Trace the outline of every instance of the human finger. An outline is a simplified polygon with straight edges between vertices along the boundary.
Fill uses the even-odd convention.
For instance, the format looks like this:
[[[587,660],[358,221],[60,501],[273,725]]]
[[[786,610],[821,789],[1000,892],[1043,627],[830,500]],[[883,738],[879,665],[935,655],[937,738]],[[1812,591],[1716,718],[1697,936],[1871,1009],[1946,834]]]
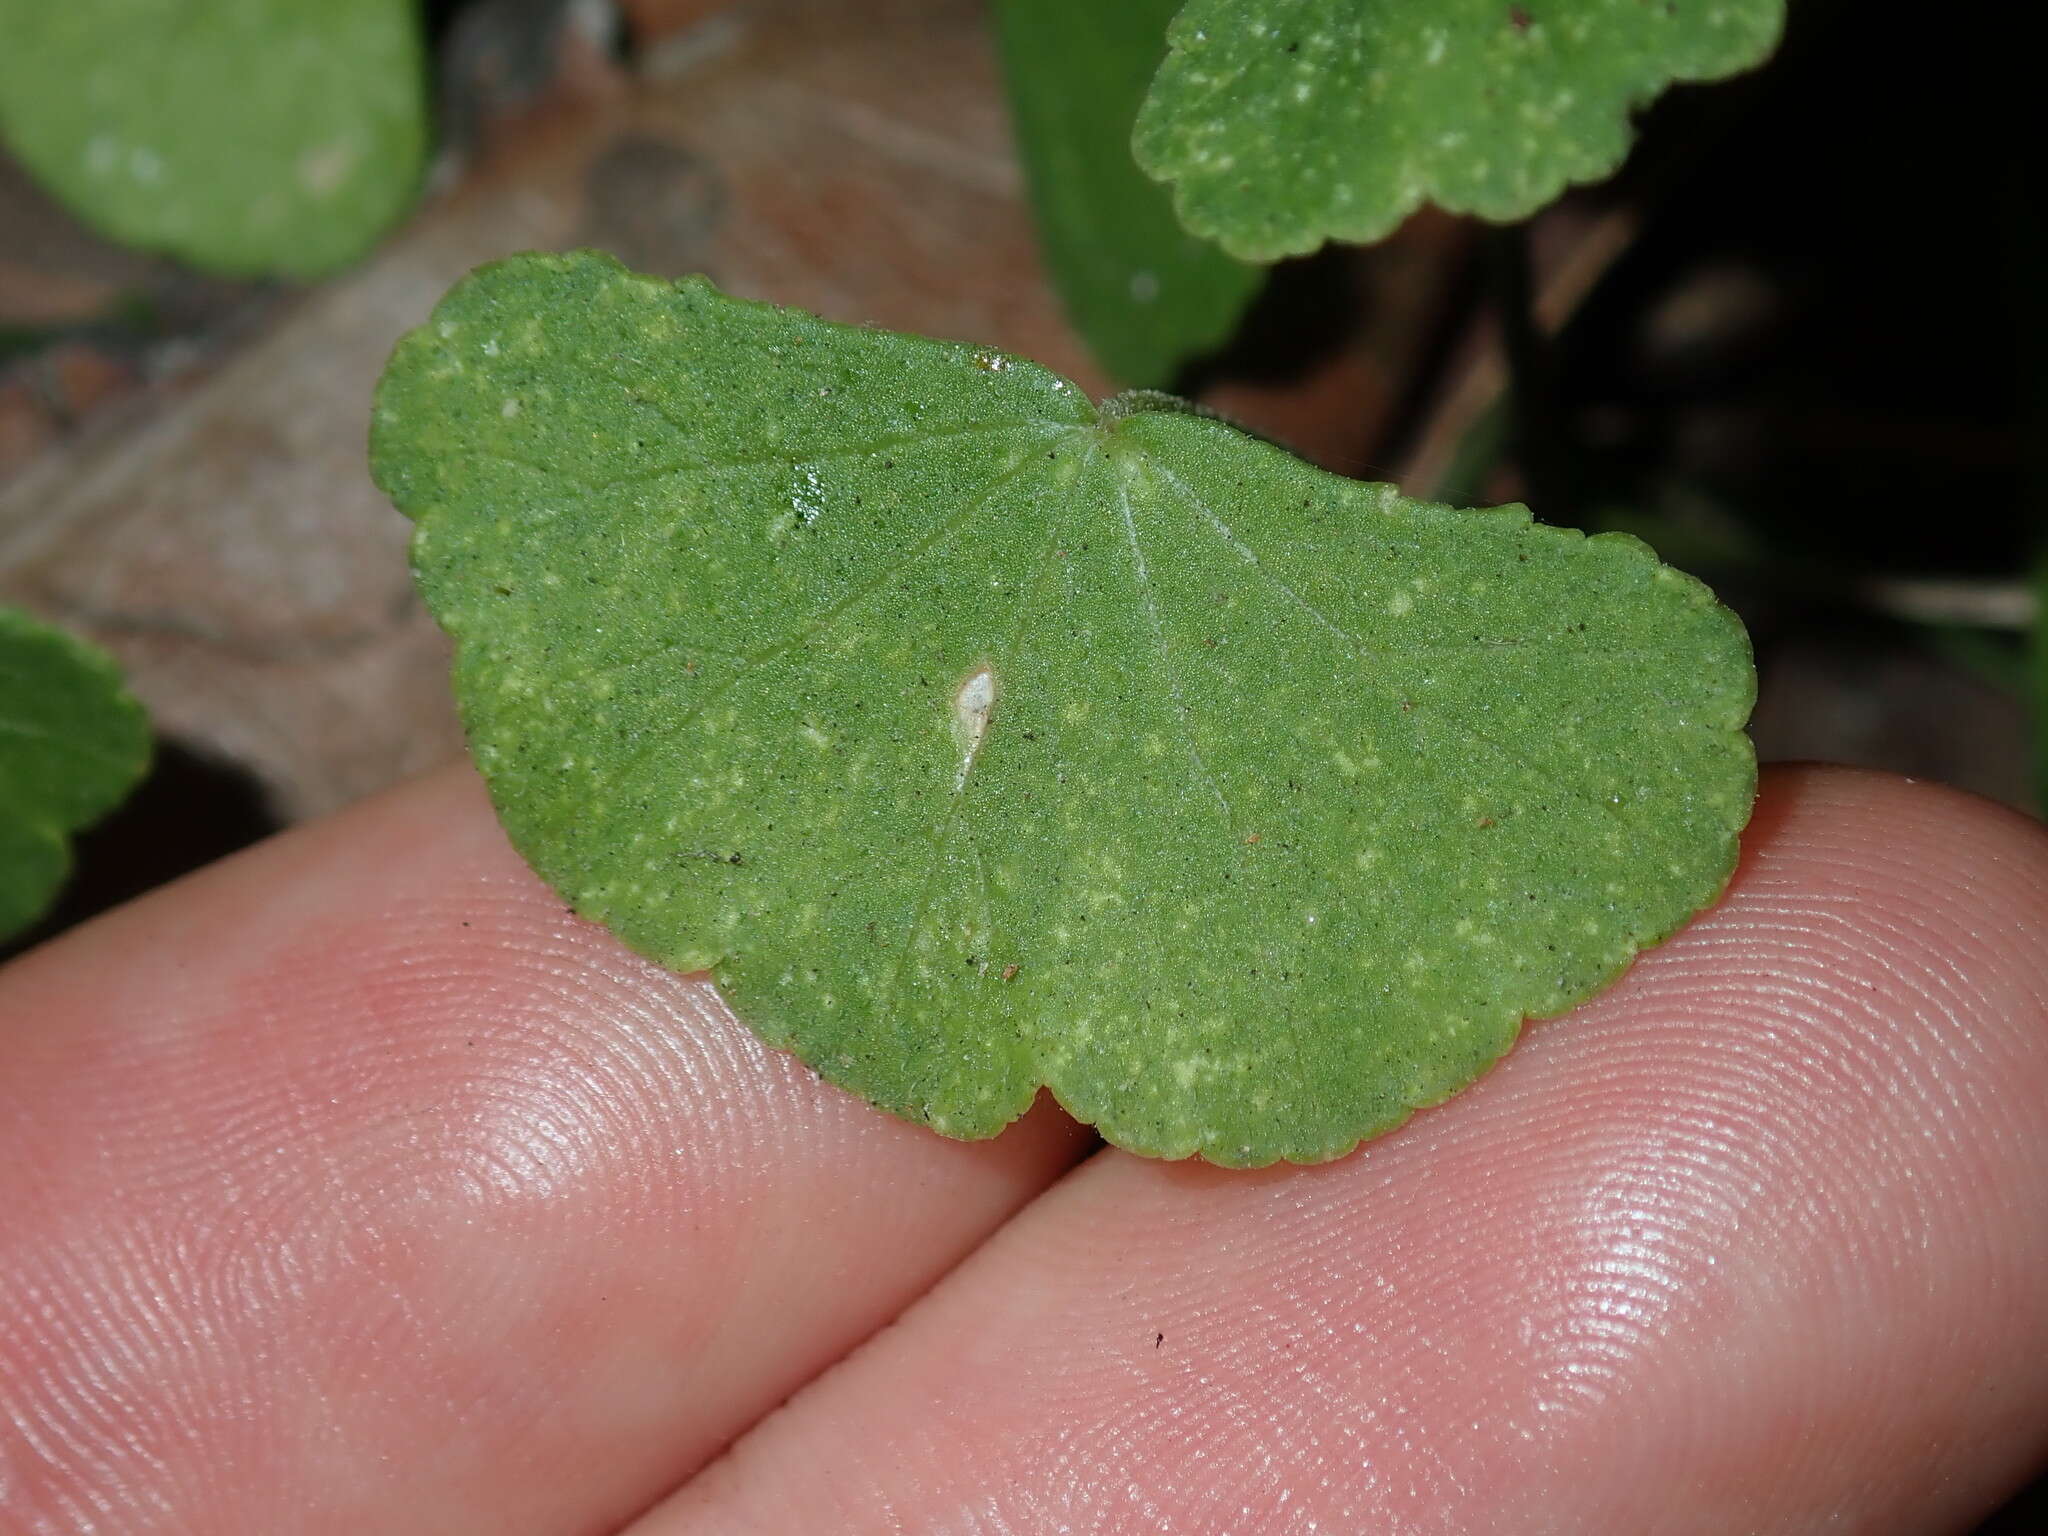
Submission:
[[[1871,774],[1794,769],[1770,774],[1740,873],[1724,902],[1589,1006],[1545,1024],[1470,1092],[1338,1164],[1244,1174],[1102,1154],[1023,1212],[889,1331],[808,1389],[638,1527],[633,1536],[822,1530],[1100,1533],[1937,1531],[1991,1502],[2040,1456],[2048,1417],[2048,1160],[2038,1130],[2048,1091],[2048,835],[2036,824],[1972,798]]]
[[[472,773],[456,769],[272,842],[66,936],[0,972],[0,1503],[16,1531],[553,1533],[611,1528],[689,1473],[749,1422],[889,1318],[1070,1164],[1087,1142],[1062,1115],[1038,1113],[990,1144],[951,1143],[872,1111],[752,1039],[704,982],[664,973],[567,914],[506,846]]]

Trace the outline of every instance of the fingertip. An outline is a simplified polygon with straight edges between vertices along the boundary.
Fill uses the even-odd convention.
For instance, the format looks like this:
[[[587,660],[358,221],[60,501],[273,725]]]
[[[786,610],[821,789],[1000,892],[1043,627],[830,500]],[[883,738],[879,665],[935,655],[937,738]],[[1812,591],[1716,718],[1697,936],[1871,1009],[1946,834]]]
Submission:
[[[0,1288],[37,1301],[0,1316],[0,1424],[39,1449],[19,1465],[0,1448],[10,1511],[68,1529],[78,1509],[207,1529],[274,1528],[279,1507],[309,1512],[307,1529],[543,1531],[617,1524],[909,1302],[1079,1155],[1072,1126],[1038,1113],[985,1144],[951,1143],[853,1100],[747,1032],[705,980],[662,971],[570,914],[505,844],[473,773],[434,775],[336,818],[286,834],[24,956],[0,982],[0,1164],[9,1171],[0,1238]]]
[[[1883,775],[1801,767],[1768,771],[1740,869],[1722,901],[1584,1008],[1541,1024],[1479,1085],[1338,1163],[1249,1174],[1104,1154],[1035,1203],[885,1337],[748,1438],[649,1530],[913,1524],[1066,1522],[1100,1530],[1326,1524],[1331,1529],[1913,1531],[1944,1528],[1993,1500],[2039,1457],[2048,1389],[2035,1364],[2048,1350],[2048,1174],[2036,1129],[2048,1082],[2048,845],[2038,826],[1976,798]]]

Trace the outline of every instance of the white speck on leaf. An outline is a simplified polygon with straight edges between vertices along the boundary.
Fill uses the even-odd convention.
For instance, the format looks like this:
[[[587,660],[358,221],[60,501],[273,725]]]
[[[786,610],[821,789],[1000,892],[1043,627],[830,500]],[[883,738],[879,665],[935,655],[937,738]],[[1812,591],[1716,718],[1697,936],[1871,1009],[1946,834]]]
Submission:
[[[956,792],[963,788],[985,735],[996,692],[996,677],[988,667],[982,667],[963,682],[955,696],[952,717],[953,733],[962,755],[953,786]]]
[[[816,468],[809,465],[799,465],[797,469],[799,478],[791,498],[791,505],[799,520],[806,527],[812,526],[823,513],[824,507],[822,482]]]

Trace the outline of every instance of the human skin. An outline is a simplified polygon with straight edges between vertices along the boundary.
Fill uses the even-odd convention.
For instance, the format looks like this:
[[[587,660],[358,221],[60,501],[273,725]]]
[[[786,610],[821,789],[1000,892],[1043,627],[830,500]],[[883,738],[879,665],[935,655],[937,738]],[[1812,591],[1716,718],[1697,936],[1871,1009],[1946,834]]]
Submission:
[[[567,914],[509,851],[469,771],[452,770],[278,839],[73,932],[0,974],[0,1532],[811,1533],[1917,1532],[1962,1528],[2040,1461],[2048,1435],[2048,887],[2048,832],[1980,800],[1875,774],[1796,768],[1771,772],[1727,899],[1588,1006],[1540,1025],[1478,1086],[1336,1164],[1240,1173],[1103,1152],[1049,1106],[991,1143],[954,1144],[871,1111],[751,1039],[703,982],[662,973]]]

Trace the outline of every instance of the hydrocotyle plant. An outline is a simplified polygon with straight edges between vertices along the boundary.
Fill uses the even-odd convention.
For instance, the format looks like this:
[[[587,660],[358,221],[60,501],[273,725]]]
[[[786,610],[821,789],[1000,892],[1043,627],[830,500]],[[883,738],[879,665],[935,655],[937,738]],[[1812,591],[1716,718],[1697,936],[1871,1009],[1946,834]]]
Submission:
[[[123,799],[141,777],[149,760],[150,734],[142,709],[125,690],[114,662],[103,653],[14,609],[0,606],[0,939],[16,934],[44,913],[70,867],[70,835],[102,817]]]
[[[91,224],[118,240],[171,254],[195,266],[227,274],[314,278],[354,260],[410,204],[421,179],[428,140],[424,50],[415,0],[0,0],[0,138],[48,188]]]
[[[1263,280],[1264,268],[1240,262],[1179,226],[1168,190],[1142,173],[1130,151],[1131,132],[1141,102],[1165,52],[1164,31],[1178,0],[995,0],[990,13],[1047,271],[1069,316],[1111,378],[1138,387],[1167,387],[1190,358],[1225,341]]]
[[[1244,1166],[1331,1158],[1467,1084],[1510,1045],[1521,1023],[1582,1001],[1718,896],[1751,805],[1753,671],[1740,622],[1636,539],[1539,526],[1519,506],[1463,512],[1329,474],[1163,395],[1120,396],[1099,406],[1043,367],[992,350],[834,324],[580,255],[516,257],[473,272],[397,350],[377,395],[371,453],[378,481],[415,523],[415,570],[431,608],[457,641],[456,686],[473,749],[512,841],[572,906],[666,966],[709,970],[741,1019],[837,1084],[950,1136],[993,1135],[1045,1088],[1120,1147]]]
[[[1133,148],[1142,167],[1172,185],[1181,222],[1243,259],[1264,260],[1307,251],[1330,239],[1369,242],[1382,238],[1423,201],[1505,222],[1527,216],[1571,184],[1605,176],[1619,166],[1630,141],[1629,114],[1677,81],[1715,79],[1751,67],[1769,56],[1784,25],[1783,0],[1222,0],[1189,0],[1168,29],[1169,51],[1137,120]]]

